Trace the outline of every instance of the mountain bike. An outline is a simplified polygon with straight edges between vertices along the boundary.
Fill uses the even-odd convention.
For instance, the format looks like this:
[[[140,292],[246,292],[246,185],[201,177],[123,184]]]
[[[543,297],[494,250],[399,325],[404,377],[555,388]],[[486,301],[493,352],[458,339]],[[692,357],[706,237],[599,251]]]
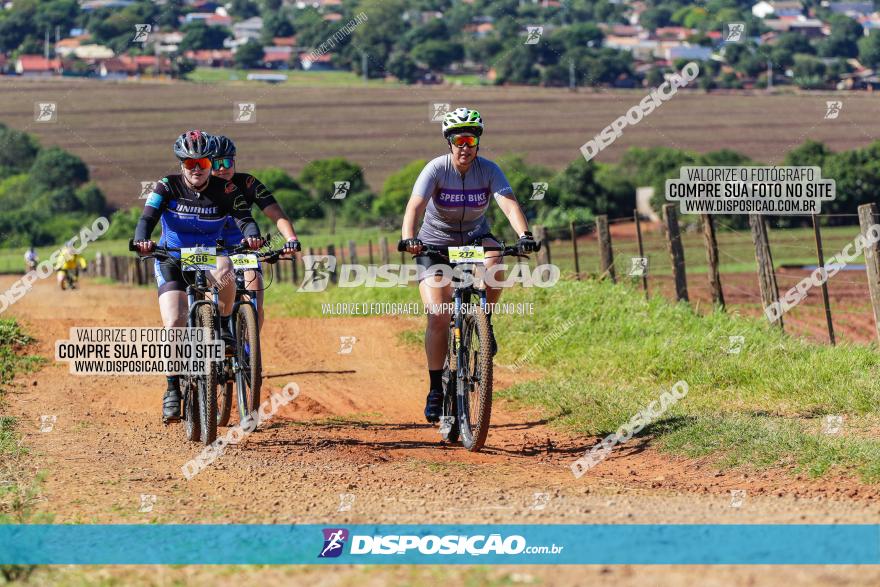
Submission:
[[[422,244],[422,253],[432,254],[442,258],[453,268],[453,311],[450,319],[447,351],[443,375],[443,398],[440,422],[440,435],[445,442],[454,443],[460,439],[464,447],[471,452],[477,452],[484,446],[490,426],[493,382],[493,358],[489,320],[486,312],[487,294],[481,279],[470,271],[465,272],[471,277],[464,279],[456,268],[472,269],[476,265],[483,263],[487,252],[498,252],[500,257],[509,256],[527,258],[518,247],[482,247],[478,246],[444,247]],[[398,251],[406,251],[406,242],[398,242]],[[478,299],[478,305],[471,304],[474,297]]]
[[[138,255],[140,259],[172,260],[180,264],[182,271],[194,273],[194,283],[188,283],[186,290],[188,309],[186,326],[192,328],[205,328],[210,330],[212,342],[221,340],[219,304],[219,287],[209,285],[207,275],[210,270],[216,267],[216,253],[225,251],[221,242],[215,247],[172,248],[156,246],[150,254]],[[220,368],[214,362],[205,372],[195,374],[191,373],[180,375],[184,429],[188,440],[209,445],[217,439],[217,390]],[[129,241],[129,250],[137,252],[134,242]],[[180,253],[180,258],[174,257],[171,253]]]
[[[259,408],[262,377],[261,348],[259,335],[258,314],[258,290],[248,288],[245,282],[245,270],[259,270],[260,263],[272,264],[282,259],[293,261],[293,257],[282,257],[283,248],[269,251],[252,251],[244,247],[238,247],[231,256],[236,284],[236,295],[230,319],[230,328],[235,340],[235,348],[233,353],[227,356],[220,373],[218,400],[218,426],[227,426],[231,415],[233,388],[235,388],[240,420],[244,421],[248,416]]]
[[[66,269],[61,269],[64,275],[62,280],[60,283],[61,289],[64,290],[70,289],[71,290],[76,289],[78,280],[78,276],[76,270]]]

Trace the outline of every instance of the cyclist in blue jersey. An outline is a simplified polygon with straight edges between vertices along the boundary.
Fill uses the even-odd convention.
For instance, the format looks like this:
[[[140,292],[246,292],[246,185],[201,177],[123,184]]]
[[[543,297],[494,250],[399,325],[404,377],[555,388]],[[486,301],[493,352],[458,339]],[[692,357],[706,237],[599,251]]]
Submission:
[[[286,240],[284,248],[288,257],[301,250],[301,246],[291,222],[268,188],[252,175],[235,171],[236,146],[233,141],[224,135],[215,135],[215,149],[213,155],[212,175],[235,184],[244,196],[246,204],[250,210],[254,203],[274,222],[277,228]],[[262,327],[264,317],[263,300],[263,282],[260,270],[246,270],[244,276],[247,289],[257,289],[258,325]],[[233,218],[228,218],[221,235],[225,242],[232,243],[240,242],[243,236]]]
[[[468,108],[459,108],[446,114],[442,123],[442,130],[450,152],[429,162],[416,180],[403,220],[401,235],[420,268],[419,287],[423,304],[436,308],[453,300],[451,284],[444,285],[442,276],[435,267],[444,265],[445,259],[431,254],[420,254],[423,244],[439,246],[456,246],[473,245],[495,247],[500,245],[491,232],[485,213],[492,198],[500,206],[519,238],[519,245],[524,252],[534,251],[537,246],[524,215],[504,174],[497,164],[477,155],[484,126],[480,113]],[[429,391],[426,402],[425,417],[431,423],[439,420],[443,395],[442,376],[448,341],[449,312],[429,312],[425,340],[429,379]],[[501,289],[487,285],[487,302],[496,303]],[[500,259],[489,254],[485,262],[487,268],[497,265]],[[424,213],[424,219],[417,236],[415,231],[418,218]],[[497,347],[490,322],[493,355]]]
[[[256,250],[262,245],[259,230],[251,215],[242,193],[233,183],[210,176],[211,158],[214,148],[213,137],[199,130],[192,130],[180,135],[174,144],[174,152],[179,161],[181,173],[162,178],[148,198],[134,235],[135,244],[140,254],[149,254],[156,246],[150,238],[155,227],[161,222],[162,235],[158,245],[173,248],[215,245],[228,216],[232,216],[243,234],[248,247]],[[160,313],[165,327],[181,327],[186,325],[187,312],[186,280],[179,263],[173,260],[155,261],[155,271],[158,288]],[[228,317],[231,313],[235,288],[228,285],[231,281],[229,266],[219,267],[208,276],[212,283],[227,285],[220,290],[220,309],[224,338],[232,338],[228,328]],[[163,402],[163,421],[179,421],[181,397],[178,376],[170,376]]]

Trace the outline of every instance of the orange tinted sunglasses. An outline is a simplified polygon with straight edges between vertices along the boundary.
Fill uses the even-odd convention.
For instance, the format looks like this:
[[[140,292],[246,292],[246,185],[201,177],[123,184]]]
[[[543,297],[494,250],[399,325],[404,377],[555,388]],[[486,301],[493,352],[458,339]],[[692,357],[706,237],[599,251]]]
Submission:
[[[202,169],[209,169],[211,166],[211,159],[206,157],[204,158],[193,159],[191,158],[183,159],[181,162],[184,168],[188,170],[192,170],[199,166]]]

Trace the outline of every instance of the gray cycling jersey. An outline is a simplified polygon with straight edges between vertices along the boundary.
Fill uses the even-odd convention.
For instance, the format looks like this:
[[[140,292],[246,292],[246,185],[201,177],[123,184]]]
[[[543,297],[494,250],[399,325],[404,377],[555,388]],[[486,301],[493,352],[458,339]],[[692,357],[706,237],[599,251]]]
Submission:
[[[496,201],[503,197],[513,197],[513,190],[499,166],[490,160],[480,157],[476,158],[463,178],[455,168],[449,154],[434,159],[425,166],[414,184],[413,195],[429,199],[422,225],[417,236],[423,243],[441,246],[470,244],[475,238],[489,233],[490,227],[484,213],[488,207],[490,193]]]

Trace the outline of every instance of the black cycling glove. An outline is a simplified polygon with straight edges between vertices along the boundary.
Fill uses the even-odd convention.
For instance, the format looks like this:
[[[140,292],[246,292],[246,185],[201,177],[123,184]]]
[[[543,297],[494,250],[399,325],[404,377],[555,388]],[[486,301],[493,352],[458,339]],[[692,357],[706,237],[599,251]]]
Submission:
[[[299,252],[302,250],[301,243],[297,240],[286,241],[283,248],[285,252]]]
[[[536,242],[532,233],[527,230],[519,239],[517,245],[520,250],[524,253],[534,252],[538,250],[538,246]]]

